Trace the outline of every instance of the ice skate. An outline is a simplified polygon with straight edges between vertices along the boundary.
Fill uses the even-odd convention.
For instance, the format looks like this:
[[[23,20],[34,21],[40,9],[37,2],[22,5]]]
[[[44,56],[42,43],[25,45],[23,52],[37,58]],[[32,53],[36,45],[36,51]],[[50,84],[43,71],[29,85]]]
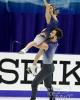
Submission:
[[[37,66],[33,64],[27,68],[27,70],[28,72],[33,74],[34,76],[37,75]]]

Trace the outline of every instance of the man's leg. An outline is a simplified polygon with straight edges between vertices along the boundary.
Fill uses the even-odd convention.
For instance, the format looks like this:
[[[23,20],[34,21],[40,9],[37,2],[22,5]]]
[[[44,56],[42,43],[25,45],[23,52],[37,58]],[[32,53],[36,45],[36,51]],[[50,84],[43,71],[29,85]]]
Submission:
[[[44,84],[48,91],[49,100],[55,100],[55,98],[52,85],[52,82],[53,78],[51,73],[49,76],[44,79]],[[54,68],[54,66],[52,65],[50,65],[48,66],[53,68],[50,68],[54,71],[53,67]],[[47,66],[45,65],[44,65],[45,67]],[[52,71],[52,73],[53,73],[53,72]]]
[[[45,87],[47,88],[48,92],[49,100],[55,100],[54,91],[53,92],[52,81],[52,75],[49,75],[44,81]]]
[[[33,81],[32,84],[32,93],[31,100],[35,100],[36,99],[36,95],[38,84],[40,84],[47,76],[48,78],[48,75],[52,74],[51,69],[50,70],[49,66],[45,66],[47,67],[42,67],[41,71],[40,71]]]
[[[30,72],[34,75],[37,75],[36,69],[37,67],[37,65],[36,65],[38,61],[41,56],[45,51],[46,49],[47,51],[48,45],[45,43],[40,44],[42,45],[36,46],[42,49],[39,49],[39,50],[34,59],[33,64],[34,65],[30,66],[29,65],[28,72]],[[45,49],[44,50],[44,48],[45,48]]]

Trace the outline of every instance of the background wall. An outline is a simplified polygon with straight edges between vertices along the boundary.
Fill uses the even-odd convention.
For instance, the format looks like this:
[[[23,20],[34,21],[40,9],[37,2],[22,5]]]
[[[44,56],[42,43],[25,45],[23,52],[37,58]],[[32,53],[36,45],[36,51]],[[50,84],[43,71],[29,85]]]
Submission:
[[[42,29],[46,27],[45,17],[44,16],[45,10],[44,6],[43,1],[39,0],[0,0],[0,51],[5,52],[13,52],[11,51],[17,52],[22,48],[29,42],[34,39],[34,38]],[[80,36],[80,1],[76,0],[67,0],[64,2],[65,0],[48,0],[49,2],[54,3],[59,10],[59,17],[58,15],[59,23],[59,27],[63,30],[64,36],[59,42],[60,43],[59,47],[57,51],[57,53],[72,54],[80,54],[80,48],[79,44]],[[37,52],[37,49],[33,48],[28,52]]]

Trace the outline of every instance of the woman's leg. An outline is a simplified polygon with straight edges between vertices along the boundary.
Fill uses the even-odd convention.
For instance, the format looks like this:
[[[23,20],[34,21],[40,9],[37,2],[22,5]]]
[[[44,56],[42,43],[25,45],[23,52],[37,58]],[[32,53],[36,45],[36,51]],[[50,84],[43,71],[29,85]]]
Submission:
[[[29,66],[28,71],[31,71],[33,75],[37,75],[36,69],[37,67],[37,65],[36,65],[40,57],[40,56],[45,52],[43,51],[48,49],[48,45],[46,43],[42,43],[42,44],[38,46],[34,45],[38,48],[40,48],[40,49],[36,55],[33,62],[32,66]]]
[[[37,44],[33,41],[29,42],[21,51],[21,52],[25,53],[32,47],[36,45]]]
[[[37,47],[35,48],[46,50],[44,51],[48,50],[48,44],[44,42],[39,45],[34,45],[34,47]]]
[[[34,42],[36,41],[31,41],[33,42],[30,42],[25,46],[26,47],[21,50],[24,54],[25,53],[32,47],[35,47],[39,49],[42,49],[46,51],[48,49],[48,45],[44,42],[39,45],[36,45],[38,44]]]
[[[44,44],[45,38],[43,38],[40,34],[36,36],[35,39],[26,45],[25,48],[24,47],[21,51],[24,53],[26,53],[30,48],[34,46],[35,47],[41,49],[47,50],[48,48],[48,46],[45,42]]]

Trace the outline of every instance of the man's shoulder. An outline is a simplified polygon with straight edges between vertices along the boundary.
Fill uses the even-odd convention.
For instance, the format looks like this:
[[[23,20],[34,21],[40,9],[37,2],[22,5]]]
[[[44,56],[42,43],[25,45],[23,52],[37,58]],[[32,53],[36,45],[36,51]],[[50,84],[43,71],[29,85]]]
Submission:
[[[49,48],[59,47],[57,46],[59,45],[58,42],[49,42],[48,44]]]
[[[58,41],[56,42],[52,42],[51,41],[47,42],[48,46],[49,44],[58,45]]]

